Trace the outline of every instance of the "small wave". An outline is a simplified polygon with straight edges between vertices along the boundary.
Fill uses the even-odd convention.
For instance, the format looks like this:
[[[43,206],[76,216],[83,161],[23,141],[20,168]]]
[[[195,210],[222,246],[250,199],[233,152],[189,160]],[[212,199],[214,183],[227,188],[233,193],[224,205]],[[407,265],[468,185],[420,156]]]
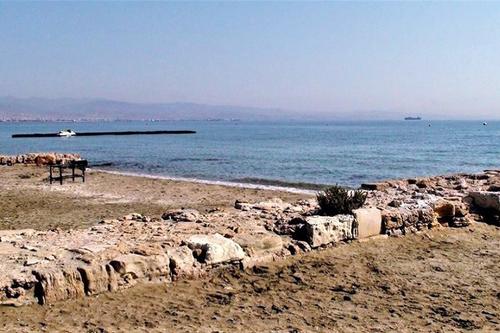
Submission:
[[[366,175],[362,174],[353,174],[349,176],[348,175],[348,180],[355,181],[364,180],[366,177]]]
[[[223,161],[222,159],[214,158],[172,158],[167,160],[170,162],[183,162],[187,161],[192,162],[209,162],[214,161],[218,162]]]
[[[140,177],[154,179],[158,179],[187,182],[214,185],[254,189],[277,191],[301,194],[316,194],[318,191],[311,189],[297,188],[293,187],[261,184],[248,183],[232,181],[223,181],[199,179],[195,178],[177,177],[164,176],[129,172],[108,170],[104,169],[97,169],[93,168],[89,171],[93,171],[105,173],[125,176]],[[301,184],[299,183],[290,183],[293,184]]]
[[[110,167],[114,165],[114,163],[112,162],[103,162],[101,163],[97,163],[91,164],[91,167]]]
[[[265,185],[271,186],[288,187],[309,190],[321,190],[330,185],[325,184],[321,184],[302,182],[293,182],[278,180],[259,178],[246,177],[244,178],[233,179],[232,181],[239,183]]]

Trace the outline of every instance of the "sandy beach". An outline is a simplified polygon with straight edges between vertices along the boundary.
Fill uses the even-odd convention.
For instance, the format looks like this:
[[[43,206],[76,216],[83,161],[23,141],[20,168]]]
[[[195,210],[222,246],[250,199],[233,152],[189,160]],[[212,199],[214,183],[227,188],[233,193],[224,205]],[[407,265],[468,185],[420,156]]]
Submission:
[[[77,300],[60,302],[50,307],[36,305],[18,308],[0,308],[0,330],[15,332],[45,331],[50,332],[205,332],[355,332],[367,330],[375,332],[455,332],[468,331],[495,332],[500,328],[500,312],[497,305],[500,299],[500,291],[497,283],[499,276],[500,234],[497,228],[479,224],[467,229],[450,229],[406,237],[352,244],[291,258],[279,264],[272,264],[249,271],[223,271],[205,279],[179,282],[168,285],[145,285],[122,291]]]
[[[181,332],[316,332],[369,330],[374,331],[497,331],[500,327],[500,313],[496,305],[500,301],[499,278],[500,233],[497,227],[483,223],[474,223],[464,229],[445,228],[399,237],[341,244],[335,247],[289,257],[277,262],[269,262],[243,271],[237,268],[219,268],[203,278],[169,283],[140,284],[130,289],[46,305],[31,305],[20,307],[0,307],[0,330],[21,332],[43,331],[54,332]],[[206,212],[214,210],[234,210],[234,200],[257,201],[277,197],[289,202],[311,197],[302,194],[230,187],[92,172],[85,184],[68,182],[62,186],[46,184],[46,169],[29,166],[0,167],[0,224],[2,229],[34,228],[39,230],[81,228],[92,226],[101,220],[135,212],[159,217],[166,209],[186,207]]]
[[[1,167],[0,178],[1,189],[0,198],[0,229],[15,229],[32,228],[40,230],[55,228],[67,229],[72,228],[85,228],[104,219],[114,218],[134,212],[158,217],[165,211],[172,208],[194,208],[204,212],[218,208],[233,209],[235,200],[248,201],[260,201],[276,197],[289,201],[312,197],[312,195],[224,186],[140,177],[124,176],[101,172],[90,172],[89,180],[84,184],[80,182],[65,182],[63,186],[49,185],[46,180],[48,173],[46,169],[23,165],[17,165],[13,167]]]
[[[500,56],[500,43],[494,36],[500,34],[500,2],[392,1],[118,1],[2,1],[0,9],[0,333],[62,332],[66,333],[165,332],[233,333],[400,332],[407,333],[500,332]]]

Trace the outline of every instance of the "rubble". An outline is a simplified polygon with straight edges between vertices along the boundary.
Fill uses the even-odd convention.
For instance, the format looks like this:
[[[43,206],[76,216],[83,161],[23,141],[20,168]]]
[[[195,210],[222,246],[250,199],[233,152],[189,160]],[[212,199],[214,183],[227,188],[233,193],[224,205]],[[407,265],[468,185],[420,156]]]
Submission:
[[[184,278],[194,278],[205,274],[216,266],[235,265],[246,268],[266,261],[270,261],[351,240],[383,239],[388,236],[400,236],[426,229],[446,226],[457,227],[467,226],[477,217],[476,210],[486,210],[495,216],[499,213],[499,191],[490,191],[500,184],[500,171],[491,170],[480,174],[444,176],[382,182],[369,186],[380,190],[370,190],[364,207],[353,211],[351,215],[317,216],[318,207],[314,200],[303,200],[293,203],[275,199],[254,203],[236,201],[234,209],[215,209],[203,214],[193,209],[168,210],[160,219],[133,213],[118,219],[110,219],[86,229],[37,231],[32,229],[0,231],[0,304],[15,306],[34,303],[46,304],[62,300],[100,294],[130,287],[138,283],[169,282]]]

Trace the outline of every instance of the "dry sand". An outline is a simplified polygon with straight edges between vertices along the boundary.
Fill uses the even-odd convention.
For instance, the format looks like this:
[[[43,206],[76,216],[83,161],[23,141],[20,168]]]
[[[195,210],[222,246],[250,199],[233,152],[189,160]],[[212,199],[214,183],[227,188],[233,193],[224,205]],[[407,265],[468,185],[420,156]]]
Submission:
[[[84,228],[94,224],[103,219],[116,218],[134,212],[154,217],[159,216],[168,209],[181,207],[198,209],[202,212],[221,207],[231,208],[237,198],[243,201],[255,202],[277,197],[287,201],[294,201],[308,196],[304,194],[203,184],[189,182],[126,176],[97,172],[89,173],[86,183],[67,181],[62,186],[57,183],[49,185],[46,179],[48,172],[45,168],[22,165],[17,165],[12,167],[0,166],[0,229],[15,229],[32,228],[40,230],[54,228],[68,229],[73,228]]]
[[[397,331],[401,332],[500,331],[500,287],[500,230],[496,227],[475,222],[470,228],[435,230],[399,238],[344,244],[338,247],[298,256],[243,272],[238,270],[216,272],[211,276],[196,281],[181,281],[167,285],[143,285],[119,292],[57,303],[51,306],[36,305],[19,308],[0,308],[0,331],[91,332],[215,332],[266,332]],[[294,200],[304,195],[197,184],[93,173],[86,184],[47,185],[42,181],[46,170],[29,167],[0,167],[0,228],[63,228],[88,226],[105,217],[115,217],[134,211],[151,215],[159,214],[167,208],[185,207],[206,210],[222,206],[231,207],[236,198],[254,201],[278,196],[285,200]]]

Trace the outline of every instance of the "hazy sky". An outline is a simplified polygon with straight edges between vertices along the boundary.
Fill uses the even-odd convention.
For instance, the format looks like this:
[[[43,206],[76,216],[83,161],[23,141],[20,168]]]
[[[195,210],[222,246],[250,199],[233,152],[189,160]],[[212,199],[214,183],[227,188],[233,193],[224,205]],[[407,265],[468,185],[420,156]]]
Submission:
[[[500,3],[414,3],[96,3],[28,3],[0,2],[0,95],[51,97],[98,97],[141,102],[162,102],[185,101],[216,104],[275,107],[288,109],[335,112],[381,110],[425,114],[434,113],[442,118],[472,115],[500,116]]]

